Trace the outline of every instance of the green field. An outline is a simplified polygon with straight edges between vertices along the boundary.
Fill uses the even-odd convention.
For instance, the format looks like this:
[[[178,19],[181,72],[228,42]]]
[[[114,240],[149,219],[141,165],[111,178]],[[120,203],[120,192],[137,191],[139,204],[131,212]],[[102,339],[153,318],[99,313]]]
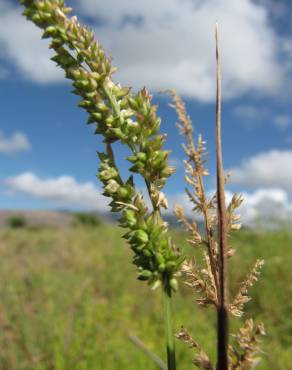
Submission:
[[[125,243],[121,242],[119,229],[113,226],[103,225],[96,228],[77,227],[65,230],[50,228],[1,229],[0,237],[0,370],[32,369],[61,370],[102,369],[107,370],[153,370],[157,368],[129,339],[130,334],[136,335],[154,352],[164,358],[163,323],[160,307],[161,300],[160,291],[151,291],[146,284],[135,280],[135,269],[131,262],[131,252]],[[257,234],[249,231],[241,231],[235,235],[233,243],[237,250],[230,267],[232,289],[236,287],[252,262],[259,256],[266,260],[261,280],[251,291],[253,299],[247,306],[247,318],[250,314],[265,323],[267,335],[263,343],[264,357],[258,369],[281,370],[292,370],[292,235],[286,232]],[[196,306],[192,292],[186,287],[181,287],[175,301],[175,321],[176,331],[183,323],[214,359],[215,337],[215,316],[211,309],[201,309]],[[191,369],[192,352],[183,343],[177,342],[179,370]],[[182,246],[183,234],[176,232],[174,236],[178,244]]]

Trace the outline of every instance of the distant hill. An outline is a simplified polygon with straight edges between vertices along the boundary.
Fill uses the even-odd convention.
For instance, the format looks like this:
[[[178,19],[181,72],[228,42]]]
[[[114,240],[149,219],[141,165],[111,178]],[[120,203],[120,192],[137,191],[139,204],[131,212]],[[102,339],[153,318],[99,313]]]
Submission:
[[[58,227],[62,228],[65,227],[69,227],[72,223],[74,219],[74,212],[66,210],[0,210],[0,228],[7,226],[7,219],[17,216],[25,217],[28,225],[35,226],[40,226],[42,225],[47,226]],[[118,213],[106,212],[88,212],[90,213],[94,213],[102,222],[107,223],[117,223],[120,216]],[[164,214],[163,217],[166,222],[173,228],[181,227],[177,221],[175,216],[171,214]],[[201,227],[201,222],[199,222],[199,227]]]
[[[69,212],[63,211],[39,210],[0,210],[0,227],[4,227],[7,226],[7,222],[10,218],[18,216],[24,217],[29,225],[41,226],[42,225],[49,226],[64,227],[68,227],[73,222],[74,214]]]

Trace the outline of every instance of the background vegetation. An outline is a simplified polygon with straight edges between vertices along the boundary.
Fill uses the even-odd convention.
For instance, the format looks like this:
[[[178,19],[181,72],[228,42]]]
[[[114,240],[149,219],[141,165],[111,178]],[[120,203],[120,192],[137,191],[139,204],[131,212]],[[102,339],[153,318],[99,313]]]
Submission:
[[[20,216],[13,216],[7,219],[7,225],[12,228],[21,228],[26,226],[27,224],[26,220],[23,216],[19,215]]]
[[[154,291],[132,278],[136,269],[130,264],[131,252],[126,244],[121,241],[121,232],[116,226],[102,225],[102,227],[83,227],[62,229],[40,228],[1,229],[0,236],[0,370],[32,369],[41,370],[79,370],[83,369],[128,370],[155,370],[155,366],[129,339],[130,334],[136,335],[152,350],[164,358],[163,333],[163,323],[160,312],[160,290]],[[263,345],[265,353],[259,369],[287,370],[292,369],[292,272],[292,235],[285,231],[260,233],[244,230],[234,236],[233,244],[237,250],[234,263],[230,267],[232,286],[236,287],[250,266],[259,256],[266,260],[260,281],[251,289],[253,299],[247,306],[247,314],[265,322],[267,336]],[[215,318],[212,312],[196,307],[191,290],[182,286],[175,300],[176,331],[183,322],[189,324],[189,329],[214,358]],[[189,370],[192,352],[177,340],[179,370]],[[186,236],[178,231],[174,231],[174,237],[180,246]],[[210,331],[210,321],[214,323],[214,331]]]

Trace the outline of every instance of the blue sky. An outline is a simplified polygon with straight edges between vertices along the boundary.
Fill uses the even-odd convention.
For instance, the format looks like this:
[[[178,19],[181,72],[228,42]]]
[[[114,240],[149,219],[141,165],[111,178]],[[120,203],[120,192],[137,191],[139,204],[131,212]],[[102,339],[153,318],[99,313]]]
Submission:
[[[168,105],[170,99],[158,93],[160,89],[175,88],[184,99],[197,133],[201,133],[207,142],[210,176],[206,183],[210,192],[214,186],[215,81],[214,26],[216,20],[220,23],[223,74],[223,141],[225,170],[232,170],[233,176],[227,190],[243,192],[246,201],[242,211],[246,222],[270,213],[292,220],[292,56],[292,29],[290,23],[292,8],[288,1],[208,0],[149,0],[146,6],[144,1],[86,0],[79,2],[71,0],[67,2],[72,7],[80,20],[89,24],[119,69],[115,79],[137,90],[146,85],[154,95],[162,120],[162,130],[168,134],[167,148],[172,149],[171,162],[178,165],[177,172],[169,181],[166,190],[172,204],[177,201],[185,204],[181,142],[175,127],[176,115]],[[77,97],[70,94],[71,88],[49,58],[46,41],[40,41],[40,32],[20,15],[22,11],[15,0],[0,0],[0,91],[1,105],[0,166],[1,170],[0,199],[1,208],[106,209],[106,200],[100,196],[99,184],[95,176],[98,164],[96,153],[102,146],[100,139],[92,134],[94,128],[86,125],[86,114],[76,107]],[[125,155],[125,151],[117,147],[120,159]]]

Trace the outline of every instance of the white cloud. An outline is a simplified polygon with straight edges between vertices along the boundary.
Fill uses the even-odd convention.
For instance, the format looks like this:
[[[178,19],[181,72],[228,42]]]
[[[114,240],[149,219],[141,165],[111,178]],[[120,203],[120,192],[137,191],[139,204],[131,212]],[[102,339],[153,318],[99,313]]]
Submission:
[[[14,132],[10,137],[6,137],[0,130],[0,153],[11,154],[18,153],[16,152],[28,151],[30,148],[30,144],[26,135],[20,132]]]
[[[53,56],[52,51],[48,49],[48,42],[45,40],[41,40],[41,33],[39,29],[21,15],[21,7],[10,6],[7,0],[1,0],[0,13],[0,37],[1,55],[6,57],[11,64],[15,65],[24,78],[40,83],[44,83],[60,81],[64,79],[63,74],[50,59]]]
[[[272,151],[260,153],[245,160],[242,163],[239,167],[230,169],[231,175],[231,182],[235,184],[251,187],[260,188],[267,188],[274,187],[283,189],[289,193],[292,193],[291,183],[292,185],[292,151],[288,150],[284,151],[278,150],[272,150]]]
[[[244,200],[237,212],[241,217],[241,221],[243,225],[256,228],[256,227],[261,226],[267,228],[276,228],[289,225],[292,221],[292,202],[285,190],[278,188],[268,188],[266,189],[260,188],[252,192],[245,192],[241,193]],[[227,205],[232,197],[232,193],[228,191],[226,193]]]
[[[117,2],[113,0],[102,1],[85,0],[79,6],[92,17],[97,16],[106,22],[96,28],[96,33],[102,40],[107,49],[109,49],[121,70],[119,75],[124,83],[132,84],[136,87],[146,85],[155,90],[172,87],[176,88],[180,93],[205,101],[209,101],[214,98],[215,89],[214,30],[215,20],[219,21],[222,32],[222,41],[223,89],[225,98],[237,96],[250,91],[265,93],[272,93],[283,79],[282,68],[278,63],[277,59],[279,41],[268,20],[268,10],[263,6],[256,5],[252,0],[240,0],[235,2],[230,0],[219,1],[211,0],[203,1],[195,0],[149,0],[146,4],[143,0]],[[139,18],[138,22],[125,22],[126,17]]]
[[[268,224],[271,228],[273,225],[276,227],[286,222],[292,221],[292,204],[288,197],[287,192],[282,189],[278,189],[259,189],[252,193],[243,193],[244,202],[239,210],[239,214],[241,214],[243,223],[250,226],[257,225],[259,222],[263,225]]]
[[[91,182],[80,183],[70,176],[62,176],[55,178],[51,178],[43,179],[30,172],[26,172],[6,180],[5,183],[11,195],[19,193],[35,198],[49,201],[60,207],[66,207],[73,208],[77,206],[88,210],[109,211],[108,199],[102,196],[100,189]],[[251,193],[243,192],[244,201],[238,212],[244,225],[252,227],[256,227],[260,224],[264,227],[276,227],[292,222],[292,203],[289,199],[287,192],[281,189],[258,189]],[[183,206],[188,216],[194,216],[191,210],[192,207],[185,194],[178,194],[176,195],[168,196],[170,207],[167,213],[172,212],[175,204],[179,204]],[[229,202],[232,196],[232,192],[226,191],[226,201]],[[195,217],[199,218],[196,213]]]
[[[85,0],[75,3],[81,13],[101,21],[96,28],[96,35],[103,43],[105,47],[114,57],[114,62],[120,69],[118,76],[124,84],[140,88],[145,85],[155,91],[165,88],[176,88],[179,93],[204,101],[214,100],[215,87],[214,28],[215,20],[219,21],[222,32],[223,98],[235,97],[248,92],[256,92],[266,94],[274,93],[284,80],[285,66],[282,59],[280,64],[278,57],[281,51],[282,40],[271,27],[268,17],[268,10],[264,5],[260,5],[251,0],[205,0],[159,0],[138,1],[126,0],[122,1],[110,0]],[[9,59],[16,65],[26,78],[39,82],[51,82],[58,81],[62,75],[48,59],[50,55],[45,41],[40,41],[40,31],[20,15],[20,7],[7,6],[8,0],[2,0],[3,9],[0,16],[0,41]]]
[[[103,211],[107,208],[106,204],[108,203],[107,198],[103,197],[99,189],[91,182],[78,183],[72,176],[62,176],[54,178],[50,178],[44,179],[39,177],[33,173],[29,172],[25,172],[14,177],[7,179],[5,183],[11,193],[21,193],[36,198],[51,201],[59,206],[67,206],[69,207],[80,206],[86,209]]]
[[[272,188],[267,189],[258,189],[253,192],[243,192],[242,196],[244,200],[237,212],[241,217],[241,221],[244,226],[252,227],[256,228],[260,226],[267,228],[276,228],[289,225],[292,221],[292,203],[288,196],[287,192],[282,189]],[[178,194],[178,195],[170,197],[170,202],[172,206],[175,204],[179,204],[183,206],[187,215],[190,217],[194,217],[202,221],[202,216],[192,212],[192,206],[188,200],[187,196],[184,194]],[[226,193],[226,203],[228,204],[232,198],[233,193],[227,190]]]

